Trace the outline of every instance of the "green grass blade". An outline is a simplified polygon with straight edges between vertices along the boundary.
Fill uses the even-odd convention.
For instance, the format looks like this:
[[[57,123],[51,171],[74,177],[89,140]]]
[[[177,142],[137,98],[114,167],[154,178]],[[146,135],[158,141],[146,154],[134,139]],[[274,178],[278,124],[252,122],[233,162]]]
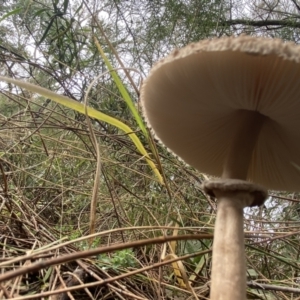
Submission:
[[[126,88],[122,82],[116,71],[114,69],[110,62],[106,56],[99,42],[95,38],[95,42],[99,52],[103,59],[114,80],[114,81],[117,86],[119,90],[119,91],[124,99],[136,121],[139,127],[146,137],[148,137],[148,133],[144,123],[129,94]]]
[[[141,142],[137,136],[130,127],[117,119],[107,115],[90,107],[87,107],[87,112],[88,116],[110,124],[120,129],[127,134],[131,139],[140,153],[144,156],[147,162],[151,168],[161,184],[163,184],[163,179],[159,171],[156,166],[151,159],[148,154]],[[83,104],[65,96],[57,94],[47,89],[25,82],[6,77],[0,76],[0,80],[14,84],[18,86],[39,94],[56,102],[81,113],[85,115],[85,107]]]
[[[9,12],[0,18],[0,22],[1,22],[10,16],[18,13],[23,9],[21,8],[17,8]]]

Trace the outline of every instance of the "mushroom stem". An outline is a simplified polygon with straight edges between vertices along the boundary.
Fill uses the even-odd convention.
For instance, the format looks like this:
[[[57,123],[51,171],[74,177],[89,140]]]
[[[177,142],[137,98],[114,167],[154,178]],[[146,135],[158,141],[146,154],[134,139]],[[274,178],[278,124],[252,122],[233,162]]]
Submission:
[[[234,191],[214,190],[214,193],[218,200],[218,208],[216,220],[213,250],[212,276],[211,297],[212,300],[241,300],[246,299],[246,268],[244,244],[243,215],[243,208],[253,205],[253,196],[248,191]],[[222,176],[223,179],[238,179],[245,180],[247,176],[248,170],[254,147],[265,117],[254,111],[242,110],[238,112],[239,122],[227,155]]]
[[[247,176],[249,166],[255,144],[261,128],[266,117],[257,112],[245,110],[241,110],[237,112],[239,120],[237,123],[238,125],[228,152],[227,157],[223,170],[222,178],[239,179],[245,180]]]
[[[215,229],[213,251],[211,285],[211,300],[246,300],[246,266],[244,246],[243,213],[243,207],[250,206],[260,205],[264,202],[268,195],[266,190],[260,186],[243,180],[229,179],[217,179],[204,182],[203,187],[205,192],[210,195],[218,198],[218,208]]]
[[[215,228],[215,234],[213,248],[211,296],[211,300],[242,300],[246,299],[246,269],[244,245],[243,216],[243,208],[252,204],[254,198],[247,192],[234,192],[214,191],[219,201],[218,205],[217,218]]]

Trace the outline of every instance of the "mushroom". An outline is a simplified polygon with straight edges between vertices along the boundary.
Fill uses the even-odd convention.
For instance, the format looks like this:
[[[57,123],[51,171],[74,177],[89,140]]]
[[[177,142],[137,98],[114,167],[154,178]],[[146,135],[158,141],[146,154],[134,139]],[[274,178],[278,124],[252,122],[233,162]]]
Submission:
[[[144,115],[155,135],[164,145],[188,164],[202,172],[220,178],[203,183],[204,191],[218,199],[218,205],[213,246],[211,299],[238,300],[246,299],[246,268],[243,225],[243,208],[262,204],[267,197],[266,188],[276,190],[300,191],[300,108],[300,47],[292,43],[285,43],[281,40],[241,36],[201,41],[176,50],[153,67],[141,90],[141,99]]]

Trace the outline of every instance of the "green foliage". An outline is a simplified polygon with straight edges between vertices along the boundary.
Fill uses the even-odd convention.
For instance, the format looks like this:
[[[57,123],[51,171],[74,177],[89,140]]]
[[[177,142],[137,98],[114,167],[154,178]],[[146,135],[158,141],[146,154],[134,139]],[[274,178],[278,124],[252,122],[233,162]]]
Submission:
[[[136,268],[138,265],[135,255],[132,249],[126,249],[119,251],[115,252],[112,256],[104,255],[99,255],[98,258],[98,266],[106,270],[111,268],[112,269],[117,270],[119,269]]]

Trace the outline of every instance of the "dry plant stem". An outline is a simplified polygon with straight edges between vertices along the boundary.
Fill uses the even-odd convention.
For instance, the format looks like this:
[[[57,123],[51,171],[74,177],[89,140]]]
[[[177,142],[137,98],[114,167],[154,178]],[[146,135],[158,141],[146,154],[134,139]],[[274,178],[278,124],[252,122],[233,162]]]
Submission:
[[[244,245],[243,216],[243,208],[251,205],[253,198],[248,192],[232,192],[214,191],[219,201],[218,207],[217,218],[215,228],[215,235],[213,247],[212,277],[211,294],[211,300],[242,300],[246,299],[246,269]]]

